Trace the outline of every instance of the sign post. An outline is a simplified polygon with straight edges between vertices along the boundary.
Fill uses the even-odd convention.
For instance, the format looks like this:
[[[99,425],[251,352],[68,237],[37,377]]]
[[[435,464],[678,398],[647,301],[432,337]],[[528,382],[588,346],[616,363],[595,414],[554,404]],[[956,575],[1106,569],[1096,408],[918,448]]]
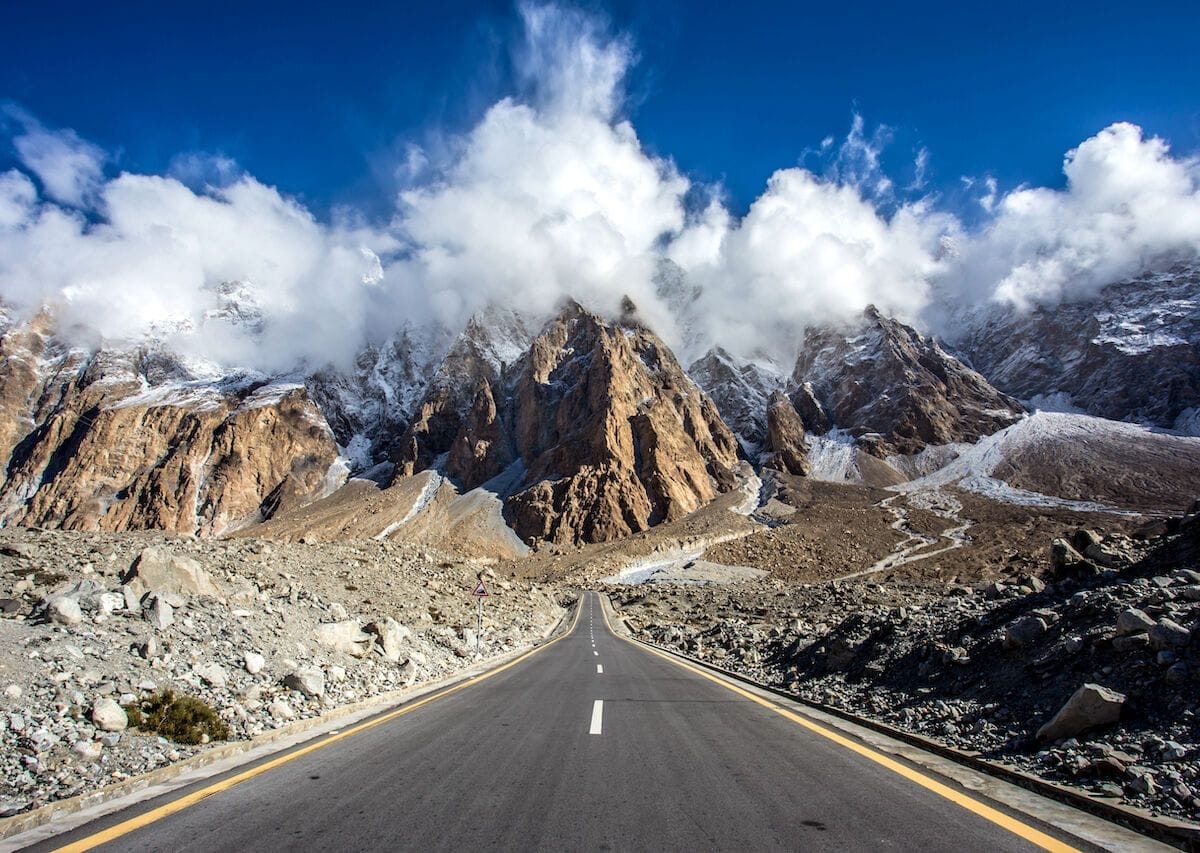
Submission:
[[[481,653],[482,634],[483,598],[490,596],[482,577],[480,577],[476,586],[472,593],[477,600],[477,620],[476,649],[477,653]]]

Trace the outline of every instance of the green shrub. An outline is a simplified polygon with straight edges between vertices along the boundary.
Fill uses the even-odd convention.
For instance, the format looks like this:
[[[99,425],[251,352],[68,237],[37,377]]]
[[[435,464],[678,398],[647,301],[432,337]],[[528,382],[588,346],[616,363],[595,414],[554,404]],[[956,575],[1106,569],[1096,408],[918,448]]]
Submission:
[[[227,740],[230,736],[229,727],[210,706],[194,696],[176,696],[173,691],[167,689],[153,694],[140,702],[129,705],[125,708],[130,725],[142,731],[157,734],[178,743],[195,745],[204,742],[204,735],[209,740]]]

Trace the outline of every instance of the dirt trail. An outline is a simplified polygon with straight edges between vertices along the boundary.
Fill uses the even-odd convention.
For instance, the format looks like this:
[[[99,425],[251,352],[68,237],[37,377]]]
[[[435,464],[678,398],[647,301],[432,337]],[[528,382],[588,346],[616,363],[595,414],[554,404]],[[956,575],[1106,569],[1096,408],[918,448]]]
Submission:
[[[899,543],[893,552],[866,569],[836,578],[835,582],[858,578],[899,567],[903,565],[930,558],[964,546],[970,541],[965,532],[974,524],[971,520],[961,518],[962,503],[953,496],[939,489],[930,489],[894,496],[883,500],[878,505],[888,510],[896,518],[891,527],[904,534],[906,538]],[[929,511],[941,518],[958,523],[934,537],[916,530],[910,522],[907,507],[895,505],[902,498],[906,498],[908,503],[917,508]],[[945,545],[939,548],[929,548],[940,541],[946,541]]]

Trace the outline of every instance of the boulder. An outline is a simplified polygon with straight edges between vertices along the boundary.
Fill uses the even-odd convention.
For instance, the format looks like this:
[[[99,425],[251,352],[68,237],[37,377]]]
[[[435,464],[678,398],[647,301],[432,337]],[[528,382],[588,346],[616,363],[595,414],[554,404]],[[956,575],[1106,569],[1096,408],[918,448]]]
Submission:
[[[323,623],[317,626],[315,633],[317,641],[322,645],[355,657],[363,657],[369,652],[372,638],[364,632],[356,620],[347,620],[339,622]]]
[[[1119,719],[1125,699],[1125,695],[1093,683],[1088,683],[1077,689],[1050,721],[1038,730],[1037,739],[1044,742],[1051,742],[1077,735],[1092,728],[1113,723]]]
[[[102,731],[108,732],[124,730],[128,724],[128,719],[125,711],[117,702],[110,698],[106,697],[96,700],[93,704],[90,716],[94,724]]]
[[[1121,613],[1117,619],[1116,628],[1119,635],[1124,636],[1146,632],[1155,625],[1155,621],[1143,611],[1136,608],[1129,608]]]
[[[383,656],[391,662],[397,662],[401,659],[403,646],[412,636],[412,631],[389,616],[370,624],[366,628],[367,632],[376,636]]]
[[[1012,649],[1023,648],[1034,643],[1046,633],[1048,626],[1042,618],[1035,616],[1027,616],[1013,623],[1006,628],[1003,639],[1004,647]]]
[[[48,620],[56,624],[72,626],[80,624],[83,618],[82,611],[78,602],[74,598],[63,596],[57,596],[48,600],[46,604],[46,616]]]
[[[169,593],[184,595],[202,595],[215,597],[221,595],[221,590],[201,564],[192,558],[174,554],[167,548],[158,546],[144,548],[123,580],[130,592],[140,598],[148,592]]]
[[[298,691],[311,698],[318,698],[324,695],[325,687],[325,676],[321,669],[314,667],[298,668],[284,677],[283,683],[285,687]]]
[[[1191,637],[1191,631],[1168,618],[1162,618],[1149,629],[1149,637],[1152,644],[1157,648],[1181,647],[1187,645]]]

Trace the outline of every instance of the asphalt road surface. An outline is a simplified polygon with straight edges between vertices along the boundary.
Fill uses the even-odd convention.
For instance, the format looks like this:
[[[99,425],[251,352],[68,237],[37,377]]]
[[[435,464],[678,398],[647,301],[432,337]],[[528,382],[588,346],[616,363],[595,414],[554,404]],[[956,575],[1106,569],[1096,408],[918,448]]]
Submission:
[[[117,813],[44,843],[36,849],[55,849],[73,841],[107,850],[163,851],[534,850],[860,850],[978,851],[1030,850],[1064,841],[1069,846],[1086,847],[1029,818],[1013,815],[942,779],[940,792],[919,784],[930,771],[891,767],[770,707],[609,632],[597,595],[588,593],[571,632],[519,662],[469,685],[451,689],[386,720],[244,778],[246,767]],[[187,807],[163,814],[186,797]]]

